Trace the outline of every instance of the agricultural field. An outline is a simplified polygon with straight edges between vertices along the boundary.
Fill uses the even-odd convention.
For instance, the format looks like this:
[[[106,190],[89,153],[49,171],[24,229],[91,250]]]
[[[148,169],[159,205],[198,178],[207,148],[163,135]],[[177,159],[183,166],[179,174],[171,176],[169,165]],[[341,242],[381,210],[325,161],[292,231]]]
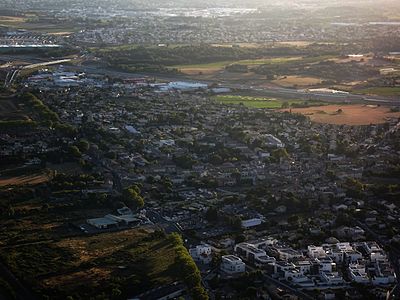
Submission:
[[[298,105],[299,106],[313,106],[324,105],[324,102],[318,101],[312,101],[306,102],[302,100],[286,100],[273,98],[253,97],[249,96],[231,95],[220,95],[218,96],[214,96],[213,99],[218,102],[224,104],[239,105],[243,105],[247,107],[254,108],[276,109],[280,109],[285,106],[289,107]]]
[[[1,15],[0,18],[0,26],[9,26],[13,27],[14,26],[18,26],[26,22],[27,20],[27,18],[26,17],[14,16],[7,16]]]
[[[60,23],[61,24],[54,24],[46,22],[41,22],[36,15],[32,14],[28,14],[23,16],[0,16],[0,26],[15,28],[19,29],[23,29],[35,32],[46,33],[57,35],[68,35],[80,29],[72,25],[68,25]]]
[[[305,87],[314,86],[322,83],[322,80],[319,78],[310,77],[296,76],[282,76],[272,81],[272,83],[283,87]]]
[[[393,118],[400,118],[400,112],[392,112],[390,107],[370,105],[329,105],[325,106],[322,106],[306,108],[295,108],[291,109],[291,113],[299,113],[308,116],[313,121],[320,123],[324,123],[342,125],[358,125],[381,124],[387,122],[388,119]],[[287,109],[282,111],[288,111]]]

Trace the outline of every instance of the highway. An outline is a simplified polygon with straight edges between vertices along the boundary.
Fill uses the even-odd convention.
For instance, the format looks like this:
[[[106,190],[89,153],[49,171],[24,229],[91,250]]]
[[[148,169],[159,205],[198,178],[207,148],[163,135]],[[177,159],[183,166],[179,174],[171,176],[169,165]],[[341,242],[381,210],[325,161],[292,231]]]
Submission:
[[[51,65],[61,64],[71,62],[72,59],[64,59],[60,60],[50,61],[45,62],[37,63],[24,66],[20,69],[30,69],[43,67]]]
[[[333,103],[352,102],[357,103],[364,102],[368,102],[372,104],[383,104],[400,106],[400,100],[396,99],[378,96],[371,96],[354,94],[334,93],[326,93],[315,91],[316,92],[300,89],[294,89],[275,87],[256,87],[244,84],[235,84],[224,81],[218,81],[221,86],[236,90],[247,90],[258,94],[262,94],[267,96],[288,98],[289,99],[301,99],[308,100],[312,99],[328,101],[332,101]],[[149,77],[153,77],[163,81],[178,81],[197,82],[207,84],[215,84],[217,81],[210,80],[196,80],[185,75],[173,74],[136,73],[132,73],[110,69],[99,66],[92,66],[80,65],[78,66],[70,66],[67,68],[77,71],[88,73],[95,73],[118,77],[132,78]]]

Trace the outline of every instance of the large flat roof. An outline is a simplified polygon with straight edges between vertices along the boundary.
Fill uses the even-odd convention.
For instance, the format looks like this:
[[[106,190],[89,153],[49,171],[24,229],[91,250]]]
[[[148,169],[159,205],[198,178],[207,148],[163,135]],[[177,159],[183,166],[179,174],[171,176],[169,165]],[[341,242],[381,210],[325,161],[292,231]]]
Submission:
[[[87,222],[96,226],[97,225],[99,226],[114,225],[118,223],[117,221],[108,218],[102,217],[104,218],[100,218],[88,219]]]

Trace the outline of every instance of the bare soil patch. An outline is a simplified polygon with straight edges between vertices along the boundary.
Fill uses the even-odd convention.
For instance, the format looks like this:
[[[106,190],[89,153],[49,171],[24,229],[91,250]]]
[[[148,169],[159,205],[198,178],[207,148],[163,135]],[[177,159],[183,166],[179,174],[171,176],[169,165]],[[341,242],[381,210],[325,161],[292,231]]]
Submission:
[[[0,180],[0,187],[6,186],[27,185],[34,185],[49,181],[49,176],[45,174],[41,173],[36,173],[38,174],[25,175],[13,177],[1,177]]]
[[[327,106],[305,108],[299,108],[291,109],[291,113],[299,113],[308,116],[311,120],[319,123],[323,123],[343,125],[360,125],[379,124],[384,123],[393,118],[400,118],[400,112],[390,112],[390,107],[367,105],[329,105]],[[289,109],[285,109],[284,111],[289,111]]]
[[[318,85],[323,81],[319,78],[312,77],[294,76],[284,76],[273,81],[271,82],[280,86],[287,87],[302,86],[302,87]]]

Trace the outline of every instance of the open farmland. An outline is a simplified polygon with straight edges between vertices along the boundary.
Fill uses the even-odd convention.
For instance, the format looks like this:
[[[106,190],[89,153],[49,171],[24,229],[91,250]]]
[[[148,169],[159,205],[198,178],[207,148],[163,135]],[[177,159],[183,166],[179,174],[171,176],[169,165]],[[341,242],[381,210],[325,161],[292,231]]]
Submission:
[[[343,125],[341,124],[350,125],[364,125],[385,123],[389,118],[400,118],[400,112],[391,112],[389,107],[368,105],[326,105],[328,106],[323,106],[307,108],[295,108],[291,109],[292,113],[299,113],[308,116],[313,121],[320,123],[325,123]],[[287,109],[283,111],[288,111]]]
[[[71,24],[59,23],[60,24],[50,23],[47,21],[41,21],[37,19],[37,16],[28,14],[24,16],[0,16],[0,26],[27,30],[35,32],[52,34],[61,35],[69,34],[80,29]]]

